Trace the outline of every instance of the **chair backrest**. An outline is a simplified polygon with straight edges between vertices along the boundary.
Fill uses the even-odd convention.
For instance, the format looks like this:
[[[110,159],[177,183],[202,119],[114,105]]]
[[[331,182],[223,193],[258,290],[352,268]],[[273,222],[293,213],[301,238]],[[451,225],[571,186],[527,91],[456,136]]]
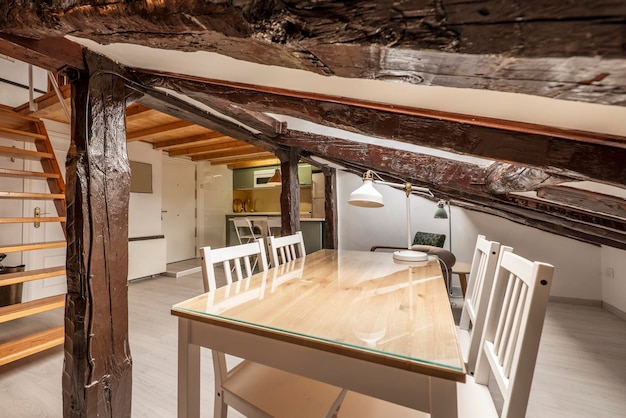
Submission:
[[[263,239],[260,238],[256,241],[251,243],[215,249],[211,249],[211,247],[204,247],[200,248],[202,260],[202,268],[204,288],[204,292],[213,291],[217,288],[214,265],[222,262],[227,284],[231,284],[233,280],[232,270],[234,269],[237,281],[250,276],[254,273],[254,266],[258,263],[260,271],[264,271],[268,269],[267,258]],[[242,264],[246,275],[242,269]]]
[[[488,385],[490,371],[494,376],[504,401],[500,417],[505,418],[521,418],[525,417],[549,295],[554,269],[551,265],[539,262],[532,262],[509,251],[501,251],[490,298],[483,338],[474,376],[475,383]]]
[[[478,355],[491,291],[500,251],[500,243],[493,241],[488,241],[484,235],[479,235],[477,239],[464,301],[459,326],[462,330],[466,330],[469,334],[469,344],[466,361],[466,369],[468,373],[473,374]],[[502,251],[512,251],[511,247],[502,246]]]
[[[274,267],[284,263],[306,255],[304,243],[301,230],[292,235],[277,237],[269,236],[269,245],[271,257],[271,262]]]
[[[268,234],[266,235],[270,236],[274,236],[277,237],[281,235],[282,223],[281,218],[277,216],[272,216],[274,217],[268,217],[267,222]]]
[[[239,216],[231,218],[240,244],[244,244],[249,242],[249,241],[257,239],[253,226],[249,219],[245,217],[237,217]]]

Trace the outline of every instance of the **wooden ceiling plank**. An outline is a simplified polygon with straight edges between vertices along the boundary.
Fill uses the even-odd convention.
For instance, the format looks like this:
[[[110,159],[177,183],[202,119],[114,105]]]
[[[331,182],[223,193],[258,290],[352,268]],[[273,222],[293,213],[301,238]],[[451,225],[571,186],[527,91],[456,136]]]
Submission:
[[[241,148],[249,149],[250,145],[245,142],[229,138],[229,139],[216,144],[172,150],[168,152],[170,156],[186,156],[198,154],[208,154],[218,152],[224,153],[233,152]],[[257,150],[261,150],[257,147],[253,148]]]
[[[237,147],[233,149],[219,149],[213,152],[209,152],[194,154],[193,157],[197,156],[201,156],[205,159],[216,160],[216,159],[227,158],[245,155],[258,154],[265,154],[265,151],[257,147],[252,145],[248,145],[244,143],[245,145]]]
[[[276,158],[270,158],[266,159],[257,159],[250,161],[244,161],[233,163],[227,163],[227,169],[251,168],[252,167],[275,166],[280,164],[280,160]]]
[[[233,138],[245,141],[273,153],[278,152],[281,148],[268,138],[261,134],[255,134],[230,121],[222,119],[207,111],[187,102],[147,86],[134,86],[145,94],[138,101],[150,107],[158,110],[162,112],[196,124],[214,131],[218,131]]]
[[[153,149],[159,149],[168,150],[168,148],[173,148],[183,146],[190,144],[203,143],[203,141],[208,141],[216,139],[221,139],[230,138],[218,132],[211,131],[206,133],[179,138],[174,139],[170,139],[153,143]]]
[[[164,132],[176,130],[194,125],[192,123],[182,120],[177,121],[173,122],[163,125],[155,126],[137,131],[127,132],[127,141],[130,142],[140,140],[144,137],[151,135],[157,134],[161,134]]]
[[[145,118],[146,114],[152,112],[157,112],[150,108],[139,103],[134,103],[126,107],[126,122],[131,121],[138,118]]]
[[[243,162],[255,161],[261,159],[266,159],[274,157],[273,153],[267,152],[261,152],[257,153],[245,154],[241,156],[230,156],[219,158],[204,158],[203,155],[199,155],[191,157],[192,161],[200,161],[207,160],[213,165],[233,164],[237,164]]]

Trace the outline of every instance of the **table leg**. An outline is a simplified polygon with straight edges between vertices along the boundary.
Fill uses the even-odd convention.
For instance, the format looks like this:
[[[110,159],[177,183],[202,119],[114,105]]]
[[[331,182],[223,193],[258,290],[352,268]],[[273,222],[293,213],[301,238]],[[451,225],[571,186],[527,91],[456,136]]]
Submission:
[[[457,398],[457,382],[449,380],[432,377],[430,379],[431,401],[431,418],[454,418],[458,417]]]
[[[179,318],[178,364],[178,418],[200,418],[200,346],[196,345],[190,343],[191,321],[184,318]]]
[[[467,277],[466,273],[457,273],[459,277],[459,280],[461,287],[463,297],[465,297],[466,293],[467,283]]]

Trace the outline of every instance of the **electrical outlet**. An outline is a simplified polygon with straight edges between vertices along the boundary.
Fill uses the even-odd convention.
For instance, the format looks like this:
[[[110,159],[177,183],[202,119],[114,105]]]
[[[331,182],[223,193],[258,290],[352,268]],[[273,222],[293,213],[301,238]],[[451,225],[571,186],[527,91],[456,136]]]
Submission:
[[[613,279],[614,277],[614,269],[609,267],[610,268],[606,268],[606,274],[607,278]]]

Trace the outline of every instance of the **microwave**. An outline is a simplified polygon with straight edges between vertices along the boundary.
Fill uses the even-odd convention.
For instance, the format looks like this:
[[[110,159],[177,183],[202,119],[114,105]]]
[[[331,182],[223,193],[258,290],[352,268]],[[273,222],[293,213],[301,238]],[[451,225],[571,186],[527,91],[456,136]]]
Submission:
[[[268,182],[274,174],[276,170],[275,168],[265,168],[263,169],[254,170],[253,175],[253,187],[256,188],[273,187],[277,186],[274,184],[268,184]]]

